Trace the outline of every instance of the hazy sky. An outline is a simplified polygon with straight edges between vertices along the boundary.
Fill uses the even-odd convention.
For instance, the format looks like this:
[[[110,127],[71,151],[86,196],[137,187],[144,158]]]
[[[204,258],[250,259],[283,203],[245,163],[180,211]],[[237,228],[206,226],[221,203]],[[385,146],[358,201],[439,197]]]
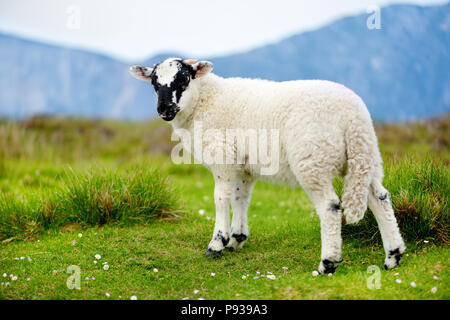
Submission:
[[[186,1],[152,0],[129,0],[123,1],[99,0],[0,0],[0,32],[12,33],[48,42],[99,51],[129,61],[136,61],[160,52],[174,51],[193,58],[204,56],[221,55],[246,50],[275,41],[298,32],[316,28],[340,17],[360,13],[365,13],[369,5],[383,6],[394,3],[412,3],[424,5],[446,3],[448,0],[427,0],[405,1],[379,0],[316,0],[312,1],[300,0],[190,0]]]

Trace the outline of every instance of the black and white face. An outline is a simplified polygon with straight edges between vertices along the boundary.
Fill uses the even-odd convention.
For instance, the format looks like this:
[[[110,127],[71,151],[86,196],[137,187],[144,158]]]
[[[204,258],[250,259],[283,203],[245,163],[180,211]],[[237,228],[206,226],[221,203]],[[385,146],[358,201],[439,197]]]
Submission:
[[[132,66],[130,69],[131,74],[138,79],[151,82],[157,95],[157,111],[159,116],[166,121],[170,121],[174,119],[176,115],[181,109],[179,104],[181,99],[189,93],[189,86],[193,80],[202,76],[208,73],[212,70],[212,64],[206,61],[184,60],[177,58],[171,58],[157,64],[153,68],[142,66]]]

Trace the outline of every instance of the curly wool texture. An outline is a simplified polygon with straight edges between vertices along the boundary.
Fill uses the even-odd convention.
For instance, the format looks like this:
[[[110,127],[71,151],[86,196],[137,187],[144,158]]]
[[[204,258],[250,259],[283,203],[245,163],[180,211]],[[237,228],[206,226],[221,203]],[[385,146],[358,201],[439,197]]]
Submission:
[[[262,129],[278,129],[280,133],[279,154],[279,169],[277,173],[268,176],[259,174],[263,166],[259,164],[245,164],[240,167],[251,175],[263,180],[296,186],[301,185],[312,199],[319,197],[333,201],[336,197],[329,188],[334,174],[343,172],[346,166],[345,186],[342,204],[347,223],[355,223],[363,218],[367,205],[370,184],[375,180],[380,184],[382,177],[382,163],[371,118],[363,101],[351,90],[339,84],[328,81],[316,80],[305,80],[282,82],[274,82],[256,79],[231,78],[225,79],[212,74],[208,74],[192,83],[179,102],[181,110],[172,123],[175,128],[193,130],[195,121],[201,121],[204,130],[213,129],[223,132],[231,128]],[[225,148],[228,152],[236,149],[235,145],[226,145],[227,140],[205,139],[203,149]]]

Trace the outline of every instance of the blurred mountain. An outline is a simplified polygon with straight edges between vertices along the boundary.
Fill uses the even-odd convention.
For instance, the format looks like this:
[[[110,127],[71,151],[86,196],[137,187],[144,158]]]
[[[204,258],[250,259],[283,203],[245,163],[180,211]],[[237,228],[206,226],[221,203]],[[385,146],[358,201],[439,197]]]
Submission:
[[[381,9],[381,29],[368,30],[366,23],[369,13],[341,19],[315,31],[305,32],[288,38],[276,43],[242,53],[208,59],[214,63],[214,73],[227,77],[235,76],[261,78],[275,80],[312,79],[326,79],[342,83],[352,89],[364,99],[374,119],[385,121],[401,121],[427,117],[450,111],[450,4],[426,7],[408,5],[394,5]],[[155,115],[155,98],[150,86],[131,77],[128,73],[128,64],[97,54],[80,50],[58,47],[0,34],[0,114],[12,117],[23,117],[39,113],[140,119]],[[175,54],[162,54],[148,59],[144,64],[151,65]]]

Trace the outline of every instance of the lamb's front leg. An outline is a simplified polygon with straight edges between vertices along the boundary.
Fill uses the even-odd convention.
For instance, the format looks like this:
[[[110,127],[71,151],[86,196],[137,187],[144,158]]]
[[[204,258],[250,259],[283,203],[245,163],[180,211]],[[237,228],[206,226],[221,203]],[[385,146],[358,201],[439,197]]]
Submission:
[[[247,217],[247,213],[250,202],[251,194],[255,180],[249,176],[240,177],[242,176],[236,178],[232,191],[232,196],[231,200],[233,215],[231,229],[231,239],[226,247],[231,250],[240,249],[248,238],[249,236],[249,231]]]
[[[229,227],[229,222],[230,218],[229,211],[232,182],[232,176],[222,173],[214,175],[215,183],[214,197],[216,210],[216,215],[215,226],[212,239],[209,244],[206,252],[206,256],[220,256],[223,250],[230,240]]]

